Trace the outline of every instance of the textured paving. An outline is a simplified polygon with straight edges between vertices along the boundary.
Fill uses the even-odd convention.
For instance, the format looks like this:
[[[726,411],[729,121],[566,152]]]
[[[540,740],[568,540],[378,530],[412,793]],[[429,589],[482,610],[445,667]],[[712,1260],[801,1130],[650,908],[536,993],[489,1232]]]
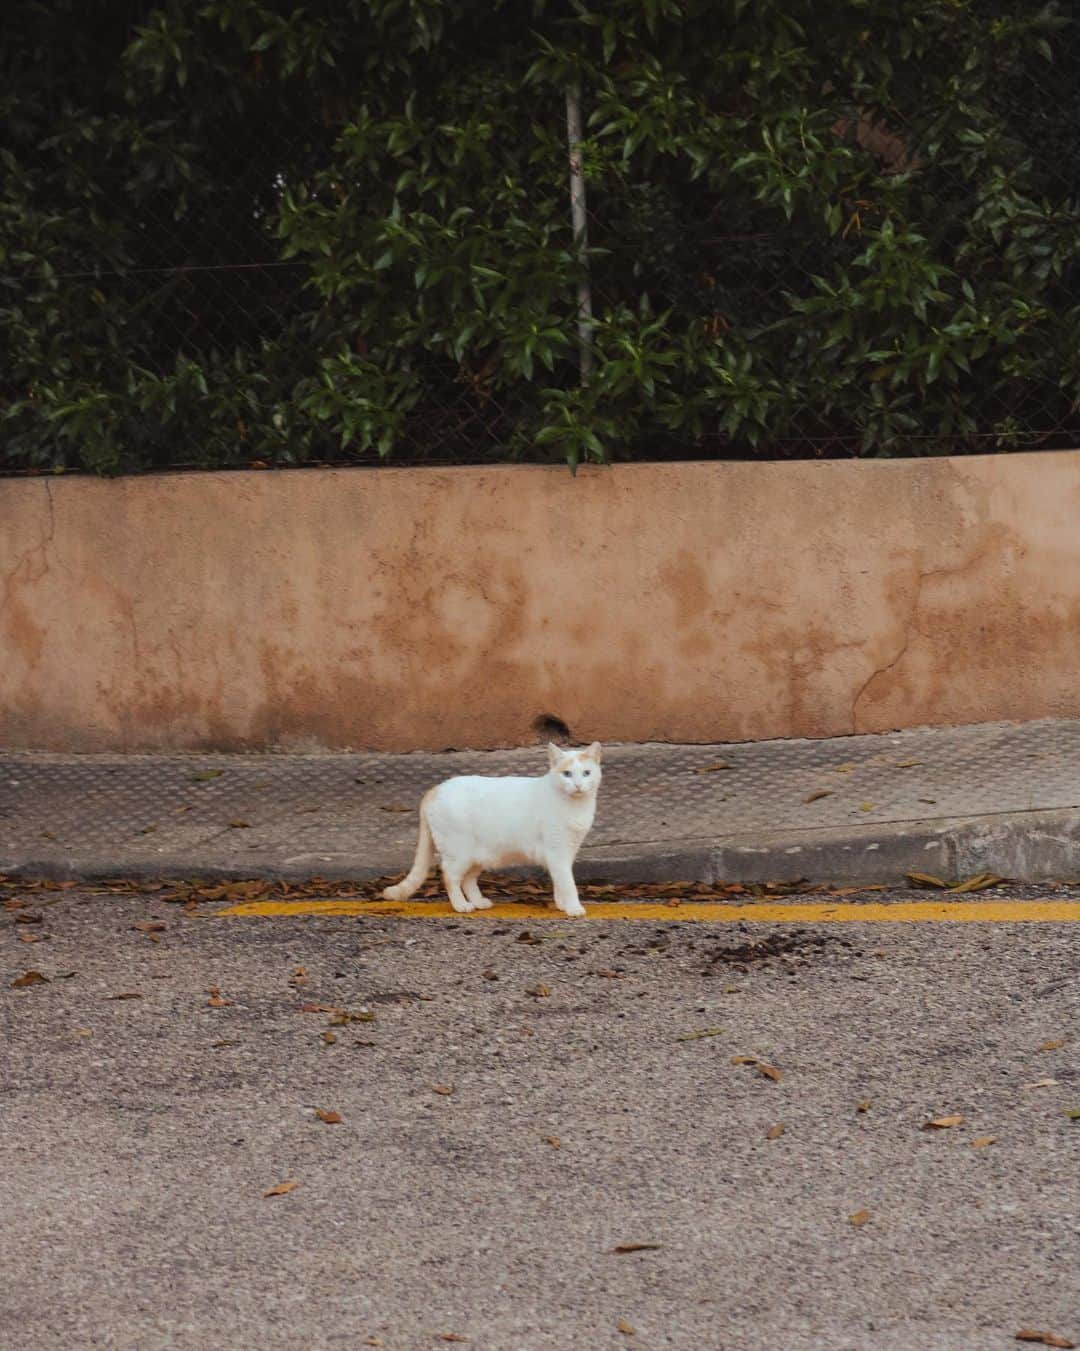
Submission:
[[[42,871],[86,876],[126,872],[371,875],[400,870],[410,861],[415,839],[415,807],[424,789],[454,773],[537,774],[546,766],[543,751],[537,748],[489,753],[290,755],[83,755],[9,753],[0,755],[0,871]],[[857,839],[875,850],[877,837],[914,839],[918,829],[932,832],[951,822],[1041,822],[1045,813],[1069,813],[1080,806],[1080,721],[1048,720],[1025,724],[994,724],[817,740],[718,745],[613,745],[605,748],[605,774],[597,820],[582,864],[656,854],[673,859],[684,845],[752,852],[763,842],[781,837],[789,856],[825,840]],[[1056,866],[1066,866],[1073,853],[1072,838],[1060,837]]]

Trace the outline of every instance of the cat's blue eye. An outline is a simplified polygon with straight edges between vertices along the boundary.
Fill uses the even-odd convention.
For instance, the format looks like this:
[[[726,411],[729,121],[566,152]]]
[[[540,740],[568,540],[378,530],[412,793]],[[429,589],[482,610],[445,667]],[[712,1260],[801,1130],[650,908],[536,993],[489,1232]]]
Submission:
[[[592,774],[590,770],[584,770],[583,773],[584,777],[588,777]]]
[[[562,773],[564,777],[571,777],[571,771],[565,770]]]

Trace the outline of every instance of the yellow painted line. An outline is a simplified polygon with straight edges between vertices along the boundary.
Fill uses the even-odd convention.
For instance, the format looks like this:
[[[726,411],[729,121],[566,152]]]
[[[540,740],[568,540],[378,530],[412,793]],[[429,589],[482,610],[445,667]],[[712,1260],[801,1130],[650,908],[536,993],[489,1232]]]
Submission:
[[[997,900],[993,901],[942,901],[839,903],[791,903],[731,904],[720,902],[685,902],[675,906],[646,902],[596,902],[586,906],[588,920],[684,921],[719,923],[742,922],[808,924],[857,922],[864,923],[972,922],[995,923],[1080,923],[1080,901]],[[448,902],[404,902],[348,900],[305,901],[251,901],[215,912],[213,917],[388,916],[416,919],[444,919],[456,916]],[[562,913],[547,905],[508,903],[460,917],[464,920],[567,920]]]

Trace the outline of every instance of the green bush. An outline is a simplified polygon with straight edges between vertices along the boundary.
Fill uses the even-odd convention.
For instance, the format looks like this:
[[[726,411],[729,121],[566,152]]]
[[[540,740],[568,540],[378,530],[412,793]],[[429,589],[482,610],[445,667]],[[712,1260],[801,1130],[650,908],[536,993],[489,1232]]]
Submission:
[[[565,459],[951,453],[1064,445],[1080,430],[1077,272],[1080,93],[1068,67],[1074,29],[1054,9],[976,0],[631,0],[495,3],[491,0],[316,0],[304,6],[243,0],[175,1],[135,16],[130,5],[13,0],[4,40],[0,109],[0,467],[128,472],[146,468],[379,459]],[[565,90],[582,86],[590,245],[584,258],[569,225]],[[586,268],[593,298],[592,374],[578,373],[577,287]]]

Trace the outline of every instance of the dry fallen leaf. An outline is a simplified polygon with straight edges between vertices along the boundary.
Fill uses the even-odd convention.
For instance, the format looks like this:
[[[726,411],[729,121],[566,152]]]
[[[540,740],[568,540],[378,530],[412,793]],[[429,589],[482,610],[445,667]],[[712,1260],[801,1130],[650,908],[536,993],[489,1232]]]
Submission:
[[[775,1082],[780,1082],[782,1079],[782,1072],[774,1066],[768,1065],[760,1062],[757,1067],[760,1074]]]
[[[849,1222],[853,1227],[861,1227],[867,1223],[870,1217],[870,1212],[865,1209],[861,1209],[848,1216]]]
[[[1016,1340],[1032,1343],[1039,1343],[1049,1347],[1060,1348],[1070,1351],[1075,1347],[1075,1343],[1065,1338],[1046,1331],[1040,1331],[1029,1328],[1022,1328],[1015,1335]]]
[[[293,1190],[299,1185],[298,1182],[289,1180],[280,1183],[263,1193],[264,1198],[272,1197],[287,1194]]]
[[[936,876],[919,872],[909,872],[904,875],[916,886],[929,887],[944,889],[949,885],[940,878]]]
[[[1028,1089],[1035,1089],[1039,1088],[1057,1086],[1059,1081],[1053,1078],[1047,1077],[1028,1083],[1023,1086]]]
[[[321,1038],[326,1044],[331,1045],[335,1044],[337,1040],[336,1034],[331,1031],[325,1031],[321,1034]]]
[[[1052,1051],[1062,1048],[1065,1044],[1065,1039],[1054,1039],[1043,1042],[1039,1045],[1038,1050],[1043,1051]]]
[[[1080,1108],[1072,1109],[1067,1110],[1066,1115],[1069,1120],[1080,1120]]]
[[[719,1027],[711,1027],[678,1035],[675,1040],[678,1042],[683,1042],[712,1037],[723,1033],[723,1028]]]
[[[643,1242],[626,1242],[616,1245],[612,1250],[613,1253],[621,1254],[632,1253],[642,1251],[650,1251],[659,1249],[663,1246],[659,1243]]]
[[[561,1148],[561,1141],[559,1137],[552,1135],[543,1138],[552,1148],[557,1149]]]
[[[410,806],[402,804],[390,804],[384,805],[380,804],[378,809],[385,812],[396,813],[409,813],[415,809]]]
[[[863,1113],[868,1112],[872,1104],[872,1100],[861,1100],[856,1107],[856,1111],[859,1113]]]
[[[542,998],[550,997],[551,990],[545,984],[539,983],[534,987],[525,992],[533,997]]]
[[[895,767],[904,768],[913,767],[921,764],[921,761],[913,759],[897,762]]]
[[[219,777],[225,772],[220,769],[212,769],[198,772],[190,776],[190,782],[205,782],[210,781]]]
[[[1003,879],[996,875],[984,873],[966,879],[955,884],[948,888],[952,893],[966,893],[984,889],[999,884]]]
[[[996,1137],[992,1135],[984,1135],[973,1138],[970,1143],[971,1147],[976,1148],[984,1148],[993,1144],[996,1142]]]
[[[109,1000],[115,1001],[141,999],[143,995],[139,992],[128,991],[105,997]]]
[[[376,1022],[376,1015],[373,1011],[367,1010],[356,1011],[336,1010],[330,1020],[330,1026],[344,1026],[356,1022]]]
[[[209,1006],[217,1008],[230,1006],[235,1002],[222,996],[219,987],[213,986],[208,988],[208,993],[210,997],[207,1002]]]
[[[228,823],[229,828],[238,829],[250,828],[250,823],[244,820],[237,819],[229,822]]]
[[[308,1003],[301,1006],[299,1011],[303,1013],[327,1013],[336,1014],[343,1011],[337,1006],[330,1006],[313,1003]]]
[[[149,934],[161,932],[166,930],[166,924],[159,921],[144,920],[138,921],[131,925],[132,929]]]
[[[40,984],[49,983],[48,978],[43,975],[40,971],[34,970],[28,970],[21,976],[15,979],[11,984],[12,988],[23,988]]]
[[[453,1084],[438,1084],[433,1086],[433,1092],[442,1096],[449,1096],[453,1094],[455,1090]]]
[[[620,1318],[617,1323],[617,1329],[623,1336],[632,1336],[636,1335],[636,1330],[631,1324],[624,1319]]]
[[[738,1055],[731,1057],[730,1062],[733,1065],[757,1065],[759,1062],[758,1058],[753,1056]]]
[[[963,1115],[959,1114],[954,1114],[932,1119],[924,1123],[921,1129],[925,1130],[940,1129],[948,1129],[963,1124],[965,1119]]]
[[[777,1123],[769,1127],[766,1133],[767,1140],[774,1140],[779,1138],[784,1134],[785,1128],[782,1123]]]
[[[316,1117],[321,1121],[327,1124],[339,1124],[343,1121],[341,1115],[335,1111],[320,1109],[316,1109]]]
[[[467,1343],[470,1339],[466,1336],[461,1335],[453,1332],[438,1333],[438,1337],[445,1342],[458,1343]]]
[[[722,761],[716,761],[708,765],[693,769],[689,772],[696,774],[702,774],[731,770],[734,768],[729,763]]]
[[[804,799],[805,805],[834,794],[833,790],[817,790]]]

